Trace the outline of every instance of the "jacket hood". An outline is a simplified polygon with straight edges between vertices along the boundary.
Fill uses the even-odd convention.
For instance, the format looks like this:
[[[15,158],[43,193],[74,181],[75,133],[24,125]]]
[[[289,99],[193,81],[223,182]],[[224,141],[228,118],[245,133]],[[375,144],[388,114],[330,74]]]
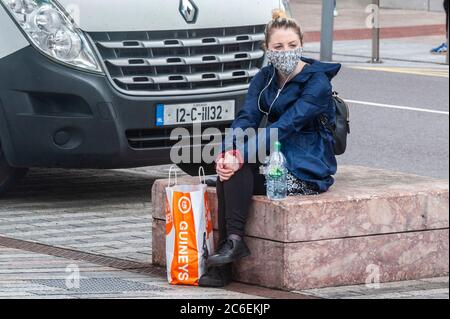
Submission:
[[[326,74],[328,77],[330,81],[338,74],[342,66],[341,64],[337,63],[327,63],[319,61],[314,59],[303,57],[302,56],[302,61],[307,63],[311,65],[304,70],[305,74],[312,73],[322,72]]]
[[[330,81],[338,74],[342,66],[341,64],[337,63],[328,63],[322,62],[311,58],[303,57],[300,59],[304,62],[309,64],[309,66],[305,68],[297,75],[290,81],[295,82],[305,82],[315,73],[321,72],[325,73]],[[269,68],[271,74],[274,70],[274,67],[270,63]]]

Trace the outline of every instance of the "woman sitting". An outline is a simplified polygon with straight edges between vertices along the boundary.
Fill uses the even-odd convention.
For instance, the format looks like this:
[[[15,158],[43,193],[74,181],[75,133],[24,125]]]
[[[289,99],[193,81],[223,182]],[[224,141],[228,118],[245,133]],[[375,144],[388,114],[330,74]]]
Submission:
[[[337,164],[333,149],[333,134],[320,124],[319,116],[324,116],[334,124],[336,117],[336,113],[332,99],[332,87],[330,81],[339,71],[342,65],[334,63],[326,63],[303,57],[303,35],[299,24],[282,11],[276,10],[265,31],[266,39],[265,44],[269,65],[264,68],[252,79],[245,104],[232,125],[232,129],[255,129],[265,127],[267,138],[270,130],[277,130],[279,140],[283,146],[282,151],[286,158],[288,189],[288,195],[314,195],[327,191],[334,182],[333,176],[337,170]],[[217,186],[220,243],[216,253],[207,259],[208,271],[199,281],[199,286],[218,287],[226,285],[231,281],[231,263],[251,254],[244,241],[245,227],[252,196],[265,194],[265,176],[259,174],[260,161],[252,162],[259,150],[246,145],[242,148],[232,145],[216,160],[218,177]],[[265,154],[269,154],[269,149],[275,140],[266,144]]]

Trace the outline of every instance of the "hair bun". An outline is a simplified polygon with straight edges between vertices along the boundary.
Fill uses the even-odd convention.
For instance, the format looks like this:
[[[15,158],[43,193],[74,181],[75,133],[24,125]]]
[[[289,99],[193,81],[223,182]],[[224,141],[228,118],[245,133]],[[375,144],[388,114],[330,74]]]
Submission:
[[[275,20],[279,19],[288,18],[287,14],[284,10],[278,9],[274,9],[272,12],[272,19]]]

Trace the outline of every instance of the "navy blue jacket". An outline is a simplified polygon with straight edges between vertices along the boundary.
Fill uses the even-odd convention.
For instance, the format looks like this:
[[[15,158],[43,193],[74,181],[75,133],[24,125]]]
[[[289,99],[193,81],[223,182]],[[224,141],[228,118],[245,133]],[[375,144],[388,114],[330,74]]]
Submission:
[[[333,140],[332,133],[319,124],[318,118],[319,114],[325,114],[333,124],[336,118],[336,112],[332,98],[332,90],[331,81],[341,68],[341,64],[335,63],[325,63],[312,59],[302,57],[303,62],[310,64],[288,82],[272,108],[269,119],[269,124],[266,129],[278,128],[278,140],[282,143],[282,151],[287,161],[287,168],[293,175],[302,180],[310,182],[318,186],[320,192],[326,192],[334,182],[333,176],[337,170],[337,164],[333,149]],[[233,129],[240,128],[244,130],[250,128],[257,129],[260,125],[264,115],[258,110],[258,98],[261,92],[269,83],[275,70],[272,65],[267,65],[252,79],[245,103],[232,125]],[[262,109],[267,112],[268,108],[275,98],[279,87],[277,75],[275,76],[271,84],[262,94],[260,104]],[[246,162],[259,151],[253,147],[247,147],[249,142],[241,150]],[[269,140],[270,134],[265,134],[266,142],[266,155],[270,150],[270,144],[275,142]],[[232,146],[225,144],[225,148],[229,150]]]

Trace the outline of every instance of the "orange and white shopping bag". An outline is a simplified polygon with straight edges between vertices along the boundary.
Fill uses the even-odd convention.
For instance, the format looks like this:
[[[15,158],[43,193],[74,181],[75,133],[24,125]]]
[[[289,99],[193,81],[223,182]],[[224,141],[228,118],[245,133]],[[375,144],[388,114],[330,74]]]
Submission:
[[[213,225],[209,208],[207,194],[206,190],[207,186],[202,179],[204,175],[203,167],[199,169],[200,184],[196,185],[178,185],[176,171],[175,172],[175,182],[172,186],[171,179],[173,168],[171,167],[169,174],[169,184],[166,188],[166,259],[168,280],[170,284],[179,285],[198,285],[198,280],[206,272],[206,258],[214,251],[213,230]]]

